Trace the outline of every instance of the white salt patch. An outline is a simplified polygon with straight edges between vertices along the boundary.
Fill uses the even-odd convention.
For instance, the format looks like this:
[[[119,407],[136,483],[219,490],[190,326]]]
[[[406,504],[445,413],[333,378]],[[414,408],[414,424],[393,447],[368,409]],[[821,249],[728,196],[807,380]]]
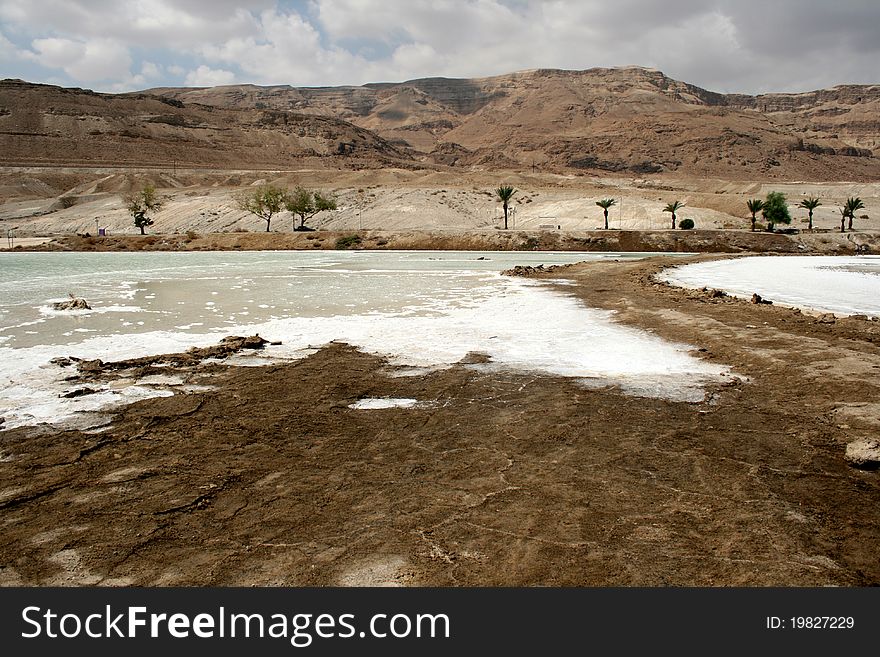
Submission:
[[[880,315],[880,256],[756,256],[750,257],[695,263],[667,269],[658,277],[671,284],[692,288],[708,287],[721,289],[737,297],[750,298],[754,292],[776,303],[844,315],[859,314]]]
[[[613,313],[588,308],[576,299],[537,282],[479,273],[473,288],[453,299],[417,294],[420,300],[402,311],[382,310],[382,295],[378,297],[379,308],[365,309],[358,314],[307,316],[295,312],[285,317],[250,323],[239,317],[237,325],[194,333],[182,332],[200,324],[181,322],[177,329],[148,331],[92,336],[72,345],[42,345],[12,349],[0,344],[0,415],[7,418],[7,427],[38,421],[58,421],[74,412],[127,401],[140,394],[151,396],[172,393],[145,386],[131,386],[71,400],[57,398],[68,386],[59,380],[70,373],[70,369],[47,365],[51,358],[70,355],[88,359],[116,360],[183,351],[194,346],[209,346],[227,335],[261,335],[284,344],[222,362],[259,365],[279,360],[300,358],[333,341],[348,343],[366,352],[386,356],[393,365],[431,369],[453,366],[470,352],[486,353],[492,364],[475,366],[563,376],[620,387],[633,394],[691,400],[702,399],[703,386],[721,382],[726,369],[691,356],[688,346],[668,343],[653,335],[612,323]]]
[[[407,398],[366,398],[349,405],[349,408],[361,410],[371,410],[395,408],[413,408],[419,405],[418,400]]]
[[[182,377],[174,375],[156,374],[158,375],[151,375],[140,378],[137,382],[142,385],[182,385],[184,382]]]

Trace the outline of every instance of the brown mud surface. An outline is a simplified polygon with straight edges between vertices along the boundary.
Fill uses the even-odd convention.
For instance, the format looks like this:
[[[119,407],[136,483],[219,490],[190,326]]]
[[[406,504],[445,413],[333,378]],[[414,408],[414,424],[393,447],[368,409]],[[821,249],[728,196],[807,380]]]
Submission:
[[[62,235],[44,241],[1,251],[210,251],[291,250],[445,250],[512,251],[679,252],[712,253],[787,253],[841,255],[858,253],[873,254],[880,252],[880,235],[876,232],[825,232],[787,234],[733,230],[698,230],[678,231],[662,230],[528,231],[468,230],[444,231],[417,230],[403,231],[356,230],[342,231],[320,230],[290,233],[262,232],[201,233],[108,236]]]
[[[593,306],[615,310],[620,321],[693,346],[701,357],[730,366],[743,380],[715,389],[699,404],[627,396],[614,388],[588,389],[571,380],[487,369],[476,356],[447,370],[401,378],[387,362],[342,344],[330,344],[302,361],[256,368],[209,363],[164,369],[214,389],[142,401],[115,411],[109,424],[91,432],[44,427],[20,428],[0,433],[0,583],[7,585],[374,585],[755,586],[868,585],[880,583],[880,472],[851,468],[844,459],[846,443],[875,435],[879,425],[880,322],[815,317],[777,306],[761,305],[655,284],[650,275],[672,259],[579,265],[540,276],[575,281],[562,289]],[[410,409],[354,410],[348,404],[369,397],[411,397],[426,403]]]

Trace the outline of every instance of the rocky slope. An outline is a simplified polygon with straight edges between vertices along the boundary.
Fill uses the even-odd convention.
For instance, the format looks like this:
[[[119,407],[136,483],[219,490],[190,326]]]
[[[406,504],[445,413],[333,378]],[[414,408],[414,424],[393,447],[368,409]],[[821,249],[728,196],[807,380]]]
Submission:
[[[511,167],[635,174],[677,172],[705,177],[852,180],[877,179],[880,162],[872,153],[880,144],[880,86],[847,86],[801,94],[774,94],[755,96],[718,94],[667,77],[659,71],[634,67],[578,71],[536,70],[480,79],[428,78],[401,83],[329,88],[260,87],[249,85],[194,89],[156,89],[151,92],[176,100],[240,109],[263,108],[341,118],[369,129],[398,146],[411,148],[421,160],[447,165],[478,165],[488,168]]]
[[[242,85],[207,88],[160,88],[141,93],[111,95],[7,80],[0,83],[0,164],[54,164],[188,166],[220,168],[373,168],[393,165],[602,174],[636,177],[659,173],[733,180],[781,180],[874,181],[880,175],[880,104],[880,86],[844,86],[801,94],[723,95],[669,78],[657,70],[634,67],[578,71],[534,70],[481,79],[434,78],[351,87],[298,88]]]
[[[180,165],[230,169],[288,167],[306,160],[329,166],[355,167],[370,164],[407,161],[410,157],[372,132],[336,118],[260,109],[228,109],[179,101],[147,94],[111,95],[3,79],[0,83],[0,165],[37,165],[41,164],[159,166],[173,168]]]

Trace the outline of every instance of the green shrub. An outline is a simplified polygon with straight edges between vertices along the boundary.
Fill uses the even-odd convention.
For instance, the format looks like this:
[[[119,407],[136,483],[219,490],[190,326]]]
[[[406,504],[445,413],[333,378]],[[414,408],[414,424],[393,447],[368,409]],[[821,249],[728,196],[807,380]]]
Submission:
[[[685,230],[693,229],[695,225],[694,221],[689,218],[684,218],[679,223],[679,228]]]
[[[356,246],[360,245],[363,239],[358,235],[350,235],[338,238],[336,241],[335,248],[338,249],[349,249]]]

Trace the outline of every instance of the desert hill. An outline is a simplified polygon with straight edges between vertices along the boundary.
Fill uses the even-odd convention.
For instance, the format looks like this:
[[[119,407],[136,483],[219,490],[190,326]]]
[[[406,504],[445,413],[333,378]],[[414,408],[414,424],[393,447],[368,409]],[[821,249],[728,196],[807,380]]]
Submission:
[[[872,155],[880,144],[880,86],[843,86],[803,94],[721,95],[668,77],[656,70],[631,67],[580,71],[536,70],[479,79],[432,78],[354,87],[299,88],[284,86],[239,85],[209,88],[153,89],[148,92],[173,100],[239,110],[265,109],[339,118],[372,131],[396,146],[409,149],[421,162],[487,168],[524,168],[632,175],[672,172],[688,175],[737,179],[873,180],[880,176],[880,160]]]
[[[320,162],[344,160],[347,168],[405,163],[410,157],[372,132],[333,117],[255,109],[229,109],[180,101],[147,94],[101,94],[86,90],[27,83],[17,80],[2,80],[0,84],[0,165],[162,166],[173,170],[177,165],[232,169],[244,169],[299,166],[309,161]]]

